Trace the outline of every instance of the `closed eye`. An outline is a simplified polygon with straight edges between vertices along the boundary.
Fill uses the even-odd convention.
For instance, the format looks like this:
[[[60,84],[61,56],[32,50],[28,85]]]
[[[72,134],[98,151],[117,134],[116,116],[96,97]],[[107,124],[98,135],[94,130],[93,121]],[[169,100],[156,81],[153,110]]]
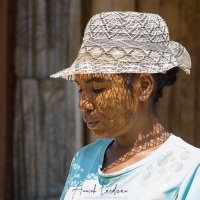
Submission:
[[[104,88],[97,88],[99,89],[92,88],[91,91],[93,94],[98,94],[104,91],[106,89]],[[79,95],[80,94],[84,91],[83,90],[81,87],[78,91]]]
[[[105,88],[100,88],[98,89],[92,88],[92,93],[97,94],[98,94],[104,91]]]

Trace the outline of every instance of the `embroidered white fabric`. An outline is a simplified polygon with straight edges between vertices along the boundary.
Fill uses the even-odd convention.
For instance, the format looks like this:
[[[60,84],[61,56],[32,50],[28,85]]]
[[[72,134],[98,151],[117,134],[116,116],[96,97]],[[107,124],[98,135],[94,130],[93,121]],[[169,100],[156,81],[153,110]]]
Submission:
[[[114,74],[121,73],[164,73],[171,68],[179,66],[182,69],[189,74],[191,66],[191,59],[189,54],[185,48],[180,44],[169,39],[169,35],[168,28],[164,20],[160,16],[156,14],[133,12],[106,12],[95,15],[91,18],[86,27],[83,39],[83,42],[77,58],[72,66],[50,76],[54,78],[59,77],[70,80],[74,80],[74,75],[77,74],[100,73],[110,73]]]

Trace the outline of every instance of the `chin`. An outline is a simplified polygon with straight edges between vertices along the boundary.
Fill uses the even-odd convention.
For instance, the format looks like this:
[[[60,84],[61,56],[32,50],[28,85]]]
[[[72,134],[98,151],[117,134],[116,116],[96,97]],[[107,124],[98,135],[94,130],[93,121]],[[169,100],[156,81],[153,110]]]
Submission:
[[[95,136],[96,137],[100,139],[107,139],[115,137],[114,136],[114,134],[106,131],[92,130],[92,132]]]

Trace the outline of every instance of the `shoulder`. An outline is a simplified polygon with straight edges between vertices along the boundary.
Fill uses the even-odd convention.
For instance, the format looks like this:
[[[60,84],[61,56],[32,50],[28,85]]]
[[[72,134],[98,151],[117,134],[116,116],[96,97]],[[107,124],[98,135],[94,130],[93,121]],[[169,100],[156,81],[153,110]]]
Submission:
[[[108,139],[104,140],[98,140],[95,142],[85,146],[78,151],[74,157],[71,163],[70,172],[70,174],[73,178],[74,174],[78,174],[79,178],[79,182],[82,180],[89,179],[88,176],[89,176],[95,177],[98,170],[99,165],[101,164],[104,156],[104,153],[107,147],[112,141],[112,139]]]
[[[168,144],[172,145],[172,148],[180,155],[183,160],[190,157],[191,158],[194,160],[195,160],[200,163],[200,149],[188,143],[179,137],[178,137],[174,135],[172,135],[170,139],[170,143]]]
[[[170,139],[171,144],[174,144],[172,145],[178,148],[183,149],[185,150],[186,149],[190,151],[193,151],[200,152],[200,149],[188,143],[181,138],[172,134],[171,138]]]
[[[113,139],[105,139],[103,140],[98,140],[81,148],[76,154],[74,158],[77,160],[84,159],[92,159],[93,157],[97,158],[96,157],[101,154],[101,151],[103,154],[109,144],[111,143]]]
[[[79,150],[79,153],[85,153],[89,151],[90,152],[92,150],[99,150],[104,147],[106,147],[111,143],[113,139],[100,139],[98,140],[97,140],[94,142],[83,147]]]

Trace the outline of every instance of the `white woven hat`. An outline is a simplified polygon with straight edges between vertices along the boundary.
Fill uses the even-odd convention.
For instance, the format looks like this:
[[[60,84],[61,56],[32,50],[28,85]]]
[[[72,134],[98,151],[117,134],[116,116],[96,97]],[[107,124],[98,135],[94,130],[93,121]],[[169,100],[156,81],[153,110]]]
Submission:
[[[67,68],[50,76],[56,78],[61,77],[65,79],[73,80],[75,74],[102,73],[110,73],[114,74],[121,73],[164,73],[171,68],[179,66],[182,69],[189,74],[191,66],[191,61],[190,56],[186,49],[180,44],[169,39],[169,33],[168,28],[164,20],[160,16],[156,14],[133,12],[106,12],[95,15],[91,18],[86,27],[82,45],[77,58],[71,67]]]

